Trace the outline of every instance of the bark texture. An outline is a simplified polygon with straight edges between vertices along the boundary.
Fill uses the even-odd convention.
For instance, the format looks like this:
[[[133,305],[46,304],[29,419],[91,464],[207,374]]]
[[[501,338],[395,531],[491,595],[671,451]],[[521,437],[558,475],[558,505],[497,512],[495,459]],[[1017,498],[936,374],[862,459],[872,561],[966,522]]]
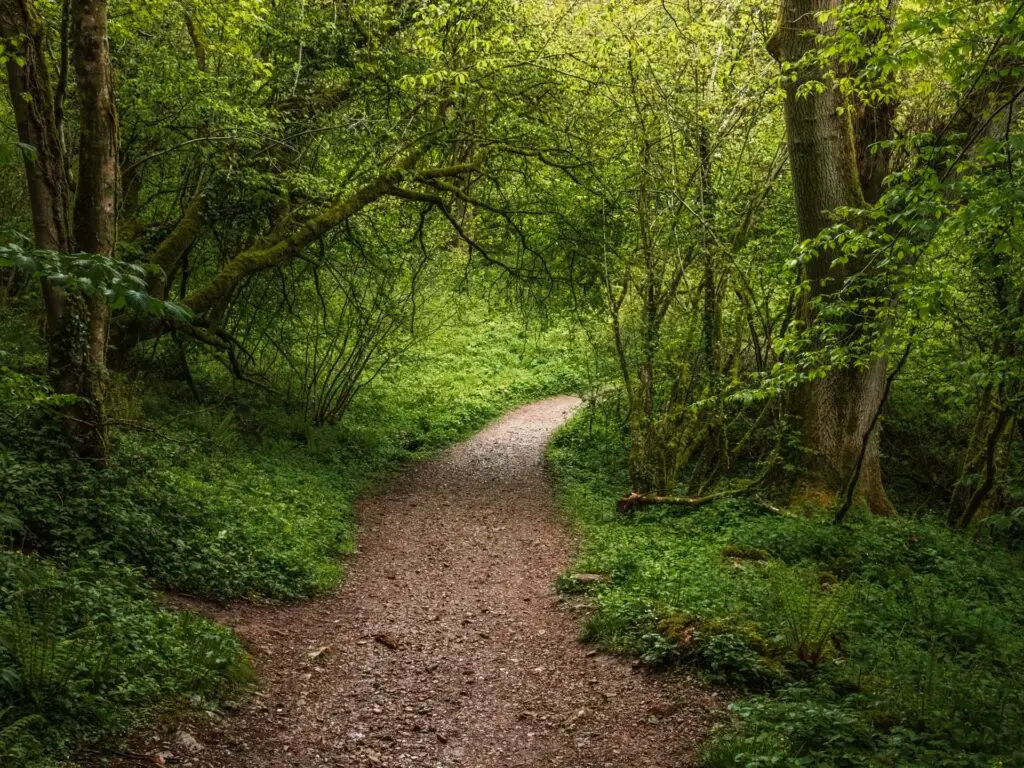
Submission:
[[[36,247],[65,253],[71,249],[71,229],[69,219],[69,185],[55,112],[50,79],[45,56],[46,45],[45,30],[30,0],[0,0],[0,36],[16,46],[6,65],[9,89],[19,140],[26,148],[23,153]],[[43,290],[47,335],[57,332],[62,312],[63,292],[44,283]]]
[[[799,230],[803,239],[814,238],[832,223],[830,212],[839,207],[862,207],[866,202],[858,160],[864,164],[865,156],[859,154],[851,113],[841,94],[812,67],[802,65],[795,70],[797,76],[786,85],[785,114]],[[803,385],[794,397],[794,409],[799,420],[808,452],[803,480],[798,495],[831,505],[856,471],[865,438],[883,396],[887,366],[884,357],[864,367],[830,371],[829,375]],[[819,20],[819,14],[836,9],[842,0],[781,0],[778,30],[769,42],[769,50],[779,62],[795,64],[815,47],[818,36],[829,31]],[[820,296],[834,292],[857,263],[841,267],[833,264],[834,254],[825,249],[805,265],[810,290],[801,294],[800,319],[810,328],[816,321],[814,302]],[[878,515],[892,511],[881,477],[878,430],[868,440],[856,494]],[[818,80],[825,86],[800,93],[801,85]],[[872,197],[882,181],[871,179],[867,186]],[[856,334],[855,319],[849,332]]]
[[[77,80],[79,104],[79,170],[73,222],[74,243],[78,251],[109,257],[115,254],[117,234],[118,132],[107,29],[107,0],[71,0],[71,32],[74,68]],[[85,357],[85,364],[75,368],[78,388],[87,408],[86,431],[79,453],[100,462],[105,461],[107,451],[104,406],[108,381],[106,363],[110,315],[109,308],[101,297],[85,298],[85,339],[75,339]]]
[[[48,73],[45,54],[47,33],[31,0],[0,0],[0,33],[17,46],[16,53],[7,62],[8,85],[20,142],[31,149],[25,150],[25,164],[36,248],[68,253],[80,250],[92,253],[113,254],[116,193],[116,120],[113,132],[96,121],[114,115],[109,60],[106,39],[106,2],[75,2],[70,10],[75,66],[79,81],[81,121],[81,170],[73,225],[70,216],[70,185],[57,114],[63,99],[63,84],[55,97]],[[58,394],[74,395],[78,399],[63,411],[65,430],[76,452],[102,465],[107,457],[103,409],[106,376],[105,367],[107,308],[99,301],[43,283],[51,383]]]
[[[107,30],[107,0],[72,0],[72,29],[74,52],[74,66],[79,94],[80,118],[79,175],[74,214],[74,237],[77,248],[89,254],[112,255],[116,244],[117,230],[116,212],[118,179],[118,133]]]

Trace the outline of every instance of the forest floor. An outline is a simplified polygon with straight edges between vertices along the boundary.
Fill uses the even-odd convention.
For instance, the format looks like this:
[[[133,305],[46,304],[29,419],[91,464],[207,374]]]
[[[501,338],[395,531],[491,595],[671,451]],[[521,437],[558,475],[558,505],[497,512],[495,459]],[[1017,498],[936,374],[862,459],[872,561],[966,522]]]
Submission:
[[[542,464],[546,442],[579,403],[572,397],[556,397],[518,409],[470,439],[397,477],[383,494],[358,504],[359,544],[341,589],[304,603],[268,606],[240,602],[226,607],[192,606],[234,629],[250,649],[262,686],[237,714],[213,718],[193,715],[175,735],[157,738],[179,764],[217,768],[268,766],[510,767],[515,766],[582,768],[695,765],[697,750],[724,702],[688,677],[652,674],[618,657],[597,653],[577,642],[580,604],[558,599],[551,585],[571,561],[573,538],[557,511]]]

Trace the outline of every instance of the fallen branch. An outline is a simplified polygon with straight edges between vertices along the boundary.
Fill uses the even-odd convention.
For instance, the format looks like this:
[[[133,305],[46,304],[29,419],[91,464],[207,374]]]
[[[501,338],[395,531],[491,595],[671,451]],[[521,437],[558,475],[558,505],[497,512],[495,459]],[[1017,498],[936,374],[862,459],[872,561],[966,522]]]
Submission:
[[[778,448],[765,463],[760,473],[740,486],[697,497],[672,497],[644,494],[634,492],[618,501],[616,507],[620,515],[629,516],[639,508],[650,506],[661,505],[682,507],[692,510],[722,499],[734,497],[750,493],[766,479],[777,458]],[[757,497],[752,498],[761,507],[775,513],[780,513],[780,510]]]
[[[715,501],[741,495],[750,491],[752,487],[746,487],[719,492],[702,497],[667,497],[653,496],[634,493],[617,501],[617,509],[620,514],[626,516],[632,515],[638,508],[657,505],[680,506],[690,510],[697,509]],[[782,515],[786,514],[782,509],[766,501],[758,496],[751,496],[750,500],[760,508],[776,515]]]
[[[723,491],[699,497],[670,497],[642,494],[635,492],[619,500],[616,506],[620,515],[631,515],[636,509],[649,506],[660,505],[682,506],[691,509],[696,509],[718,500],[742,494],[750,490],[749,485],[740,488]]]

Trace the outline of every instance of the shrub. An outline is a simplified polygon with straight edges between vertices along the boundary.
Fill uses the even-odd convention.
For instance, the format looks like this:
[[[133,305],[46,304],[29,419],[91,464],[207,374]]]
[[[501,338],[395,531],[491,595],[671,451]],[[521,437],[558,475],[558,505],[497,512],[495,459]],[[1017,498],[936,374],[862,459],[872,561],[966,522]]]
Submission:
[[[791,684],[773,695],[754,697],[730,706],[740,723],[736,729],[712,742],[704,751],[703,764],[708,768],[730,768],[781,765],[812,768],[855,768],[879,765],[870,757],[876,746],[876,735],[869,721],[865,720],[849,700],[838,697],[826,686],[812,687]]]

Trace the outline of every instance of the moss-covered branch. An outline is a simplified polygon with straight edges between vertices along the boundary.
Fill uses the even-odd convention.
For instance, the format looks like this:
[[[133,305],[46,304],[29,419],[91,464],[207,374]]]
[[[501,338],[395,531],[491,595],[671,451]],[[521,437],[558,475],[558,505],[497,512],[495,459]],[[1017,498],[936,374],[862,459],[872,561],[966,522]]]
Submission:
[[[204,201],[202,195],[197,195],[188,206],[180,220],[154,251],[149,260],[150,266],[158,268],[149,279],[149,289],[151,294],[158,297],[165,297],[167,277],[172,274],[201,233],[204,222]]]
[[[478,164],[464,164],[413,171],[413,167],[422,156],[422,151],[403,156],[392,168],[350,194],[337,200],[319,213],[269,241],[264,241],[240,253],[227,263],[213,280],[186,300],[186,305],[198,314],[207,312],[228,296],[243,279],[264,270],[284,265],[299,257],[303,250],[381,198],[392,193],[395,187],[404,179],[431,179],[460,176],[479,169]]]

